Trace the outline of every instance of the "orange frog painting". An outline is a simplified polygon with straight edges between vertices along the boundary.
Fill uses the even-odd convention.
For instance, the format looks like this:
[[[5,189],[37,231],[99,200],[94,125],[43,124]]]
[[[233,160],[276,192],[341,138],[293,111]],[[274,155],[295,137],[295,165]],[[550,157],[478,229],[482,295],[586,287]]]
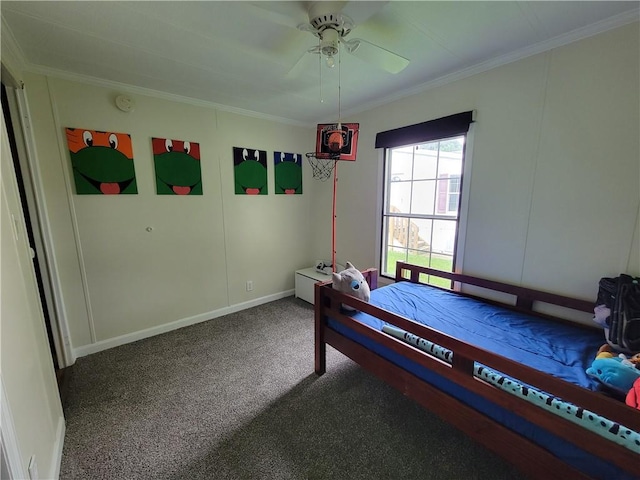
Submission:
[[[137,194],[137,187],[134,166],[131,138],[129,134],[72,128],[66,128],[66,136],[70,154],[77,194],[102,194],[106,195]]]

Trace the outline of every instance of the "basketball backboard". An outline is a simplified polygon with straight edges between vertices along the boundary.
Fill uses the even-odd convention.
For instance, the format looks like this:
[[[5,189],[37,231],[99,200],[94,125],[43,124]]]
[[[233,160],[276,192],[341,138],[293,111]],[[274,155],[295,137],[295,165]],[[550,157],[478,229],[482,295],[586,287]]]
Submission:
[[[340,124],[340,128],[335,124],[317,124],[316,150],[315,153],[317,158],[334,158],[339,153],[338,160],[355,161],[356,159],[359,125],[358,123],[344,123]],[[342,147],[339,151],[335,151],[330,148],[329,141],[330,134],[339,131],[342,136]]]

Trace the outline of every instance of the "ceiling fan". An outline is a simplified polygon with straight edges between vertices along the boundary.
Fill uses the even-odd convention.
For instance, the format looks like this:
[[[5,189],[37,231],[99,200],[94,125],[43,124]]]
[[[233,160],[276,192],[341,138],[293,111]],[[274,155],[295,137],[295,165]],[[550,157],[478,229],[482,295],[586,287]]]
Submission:
[[[309,22],[298,25],[298,29],[305,32],[309,32],[318,37],[320,43],[306,51],[310,53],[319,54],[325,57],[327,66],[331,68],[335,65],[335,56],[342,50],[382,69],[394,74],[398,73],[408,66],[409,60],[388,50],[359,38],[345,39],[356,26],[351,18],[345,14],[341,13],[341,8],[346,2],[318,1],[312,3],[308,11]]]

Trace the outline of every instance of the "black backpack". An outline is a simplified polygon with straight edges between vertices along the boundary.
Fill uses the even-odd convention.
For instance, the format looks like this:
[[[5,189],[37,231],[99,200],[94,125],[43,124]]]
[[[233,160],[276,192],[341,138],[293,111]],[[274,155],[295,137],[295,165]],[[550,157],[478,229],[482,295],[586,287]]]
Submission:
[[[634,354],[640,352],[640,277],[635,278],[622,273],[619,277],[612,278],[604,277],[599,282],[597,305],[604,305],[609,308],[610,314],[606,321],[605,336],[607,343],[619,351],[628,354]]]

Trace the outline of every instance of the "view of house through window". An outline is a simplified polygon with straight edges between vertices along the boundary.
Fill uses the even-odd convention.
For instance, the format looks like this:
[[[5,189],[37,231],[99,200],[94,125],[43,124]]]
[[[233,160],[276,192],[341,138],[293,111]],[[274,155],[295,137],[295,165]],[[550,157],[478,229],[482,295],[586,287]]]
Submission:
[[[382,275],[395,276],[395,262],[402,261],[453,272],[455,248],[458,229],[465,135],[414,145],[386,149],[382,255]]]

